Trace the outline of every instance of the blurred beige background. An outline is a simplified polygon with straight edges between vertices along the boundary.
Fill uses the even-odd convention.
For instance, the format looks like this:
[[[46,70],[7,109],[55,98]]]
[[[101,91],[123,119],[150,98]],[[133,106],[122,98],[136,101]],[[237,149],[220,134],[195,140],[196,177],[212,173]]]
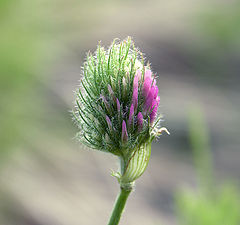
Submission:
[[[0,147],[0,225],[85,225],[106,224],[118,191],[118,184],[116,179],[110,176],[111,169],[118,170],[117,159],[110,155],[88,150],[76,143],[74,139],[76,131],[71,119],[70,113],[74,98],[73,92],[78,86],[81,68],[87,51],[94,51],[99,41],[107,47],[115,37],[123,39],[130,35],[151,64],[153,71],[157,73],[161,99],[160,111],[164,116],[164,125],[172,132],[170,136],[164,135],[152,145],[152,156],[146,172],[136,183],[136,190],[130,197],[121,224],[174,225],[179,224],[176,216],[174,196],[177,191],[182,188],[196,189],[197,185],[190,144],[189,145],[188,112],[192,106],[199,105],[205,114],[209,130],[209,135],[217,183],[230,180],[239,185],[240,171],[239,131],[240,123],[239,85],[240,77],[240,1],[221,0],[210,1],[200,0],[195,1],[187,0],[170,1],[156,0],[122,0],[83,1],[71,0],[0,0]]]

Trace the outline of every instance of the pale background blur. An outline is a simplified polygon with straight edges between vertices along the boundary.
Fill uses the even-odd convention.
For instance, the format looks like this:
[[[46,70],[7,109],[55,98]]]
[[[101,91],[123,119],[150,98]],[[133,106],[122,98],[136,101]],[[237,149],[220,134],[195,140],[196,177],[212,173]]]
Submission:
[[[0,225],[106,225],[119,189],[117,180],[110,176],[111,169],[118,170],[117,159],[110,155],[88,150],[81,146],[73,139],[77,131],[72,122],[70,112],[73,106],[74,97],[73,92],[79,84],[81,66],[88,50],[94,51],[99,41],[107,47],[114,38],[123,39],[130,35],[151,63],[152,70],[158,74],[158,85],[160,89],[161,103],[160,111],[165,116],[162,124],[172,132],[170,136],[164,135],[152,146],[152,156],[146,172],[136,183],[135,191],[130,197],[120,225],[178,225],[179,221],[176,212],[175,195],[180,190],[194,190],[198,187],[191,146],[189,142],[188,115],[192,107],[197,106],[204,112],[209,132],[209,138],[213,156],[214,176],[218,185],[230,181],[239,191],[240,167],[240,140],[239,136],[240,122],[240,73],[240,1],[228,0],[178,0],[174,1],[154,0],[145,1],[141,0],[104,0],[100,1],[62,0],[0,0],[0,221]]]

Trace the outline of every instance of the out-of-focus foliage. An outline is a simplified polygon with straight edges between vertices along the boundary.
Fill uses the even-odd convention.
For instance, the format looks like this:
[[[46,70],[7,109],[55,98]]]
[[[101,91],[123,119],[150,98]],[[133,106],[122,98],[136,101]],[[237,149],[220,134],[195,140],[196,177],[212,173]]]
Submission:
[[[193,60],[192,65],[192,69],[210,82],[220,84],[226,84],[226,76],[229,77],[228,84],[235,85],[239,78],[239,72],[240,28],[240,1],[224,1],[220,3],[217,1],[210,2],[208,6],[204,5],[195,16],[195,20],[193,20],[193,33],[196,35],[192,42],[185,44],[189,46],[188,53]]]
[[[182,225],[236,225],[240,224],[240,197],[237,189],[234,185],[218,184],[214,183],[212,173],[212,164],[210,155],[207,130],[202,113],[198,110],[193,110],[190,115],[190,139],[192,146],[194,159],[199,181],[199,189],[195,192],[187,190],[182,191],[177,194],[177,212]]]
[[[212,177],[213,179],[212,170],[212,163],[210,151],[209,140],[209,136],[207,126],[205,125],[205,121],[202,114],[200,110],[196,108],[193,108],[189,115],[189,133],[190,143],[192,147],[193,153],[193,157],[196,168],[197,173],[197,177],[200,185],[208,190],[212,188]]]
[[[239,195],[236,188],[232,186],[224,186],[222,189],[217,186],[214,195],[208,195],[200,190],[198,193],[188,191],[182,192],[178,197],[177,201],[180,224],[185,225],[240,225],[240,214]]]
[[[22,141],[24,136],[31,133],[30,129],[37,126],[36,121],[36,117],[43,108],[41,98],[36,92],[41,85],[38,76],[44,68],[43,64],[48,58],[50,54],[50,50],[46,51],[48,42],[50,41],[50,37],[47,33],[47,28],[51,23],[46,21],[41,13],[40,7],[44,0],[31,1],[29,0],[0,0],[0,25],[1,29],[0,42],[0,122],[0,140],[1,146],[0,153],[6,153],[15,145]]]

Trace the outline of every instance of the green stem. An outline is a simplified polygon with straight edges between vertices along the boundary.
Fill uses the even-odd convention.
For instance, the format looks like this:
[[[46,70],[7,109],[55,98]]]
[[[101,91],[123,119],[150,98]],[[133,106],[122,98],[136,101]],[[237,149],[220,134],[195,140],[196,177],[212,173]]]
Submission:
[[[112,214],[109,221],[108,225],[117,225],[119,222],[128,197],[132,190],[132,188],[125,189],[121,187],[121,190],[119,194],[115,203],[114,208],[112,212]]]

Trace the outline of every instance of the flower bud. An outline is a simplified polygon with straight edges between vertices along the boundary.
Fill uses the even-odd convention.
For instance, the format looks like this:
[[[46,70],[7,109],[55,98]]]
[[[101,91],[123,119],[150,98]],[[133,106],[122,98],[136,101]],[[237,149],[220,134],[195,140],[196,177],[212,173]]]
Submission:
[[[122,186],[132,183],[144,172],[149,160],[151,149],[151,141],[160,133],[155,129],[159,124],[159,119],[157,119],[157,113],[160,100],[155,78],[149,66],[145,66],[140,53],[134,46],[130,38],[118,43],[114,41],[107,51],[103,47],[98,46],[97,50],[93,55],[89,54],[86,59],[83,69],[83,76],[81,80],[80,86],[76,93],[76,106],[73,113],[74,119],[80,130],[78,136],[81,142],[94,149],[114,154],[120,158],[121,166],[121,170],[117,177]]]

